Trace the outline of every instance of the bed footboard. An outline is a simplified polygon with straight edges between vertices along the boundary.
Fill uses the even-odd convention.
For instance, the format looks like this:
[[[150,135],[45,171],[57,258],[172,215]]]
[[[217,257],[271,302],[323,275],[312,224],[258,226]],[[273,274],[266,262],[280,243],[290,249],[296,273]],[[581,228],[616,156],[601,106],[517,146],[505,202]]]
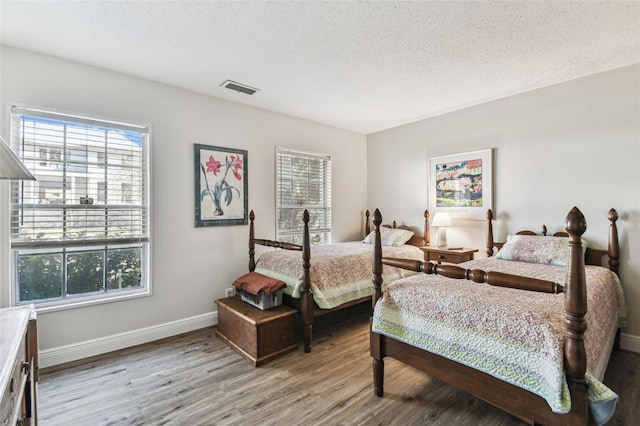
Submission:
[[[255,258],[255,246],[256,244],[265,246],[289,250],[302,251],[304,247],[296,244],[264,239],[258,239],[254,237],[254,225],[255,215],[252,209],[249,215],[250,222],[249,237],[249,271],[254,272],[256,267]]]
[[[311,290],[310,269],[310,247],[309,228],[308,224],[310,219],[309,213],[306,209],[303,214],[303,218],[304,228],[302,245],[265,239],[261,239],[255,238],[254,225],[255,215],[252,209],[249,215],[250,222],[249,231],[249,268],[250,272],[254,272],[256,267],[255,256],[255,244],[288,250],[302,251],[303,277],[303,284],[301,292],[300,311],[304,332],[304,349],[307,353],[311,351],[314,304]]]

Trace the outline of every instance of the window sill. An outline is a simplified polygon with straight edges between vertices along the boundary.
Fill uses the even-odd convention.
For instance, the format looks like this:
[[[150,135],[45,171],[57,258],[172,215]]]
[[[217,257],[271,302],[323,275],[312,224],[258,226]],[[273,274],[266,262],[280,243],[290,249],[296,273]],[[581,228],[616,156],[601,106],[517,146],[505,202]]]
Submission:
[[[81,297],[75,298],[71,301],[68,300],[62,303],[60,301],[39,303],[35,302],[25,302],[18,305],[20,306],[32,304],[35,305],[36,311],[38,314],[42,314],[66,310],[93,306],[95,305],[122,301],[151,296],[152,294],[151,289],[145,289],[143,290],[136,290],[128,292],[121,292],[115,295],[105,297],[103,296],[98,297],[94,296]]]

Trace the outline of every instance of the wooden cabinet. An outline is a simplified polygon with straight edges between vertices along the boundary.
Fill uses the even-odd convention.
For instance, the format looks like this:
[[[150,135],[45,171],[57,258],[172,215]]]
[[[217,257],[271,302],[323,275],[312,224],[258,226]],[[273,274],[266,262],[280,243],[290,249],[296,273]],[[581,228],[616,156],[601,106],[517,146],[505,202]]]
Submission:
[[[294,317],[296,310],[283,305],[266,310],[261,310],[243,301],[238,296],[216,300],[218,308],[218,323],[216,335],[237,351],[244,357],[257,366],[277,357],[297,349],[294,331]]]
[[[437,247],[424,246],[420,249],[424,251],[424,257],[425,261],[436,261],[438,264],[443,262],[456,264],[475,259],[474,258],[474,253],[479,251],[476,249],[467,248],[447,250],[445,249],[440,249]]]
[[[36,398],[36,386],[38,370],[38,351],[36,318],[33,306],[0,309],[0,396],[0,422],[1,426],[26,425],[37,425]]]

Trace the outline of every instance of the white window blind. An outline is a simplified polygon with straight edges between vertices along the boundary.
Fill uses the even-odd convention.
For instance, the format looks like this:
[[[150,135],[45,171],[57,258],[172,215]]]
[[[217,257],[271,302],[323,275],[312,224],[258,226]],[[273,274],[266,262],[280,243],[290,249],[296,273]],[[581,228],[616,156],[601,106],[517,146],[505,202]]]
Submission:
[[[278,240],[298,243],[302,242],[303,223],[302,216],[305,209],[309,211],[310,215],[309,225],[312,244],[330,243],[331,221],[331,160],[329,156],[276,147],[276,232]]]
[[[98,293],[132,287],[141,288],[144,284],[149,236],[149,128],[96,120],[18,107],[12,107],[11,138],[13,147],[36,178],[36,181],[13,181],[11,196],[11,246],[16,256],[17,303],[45,299],[63,299],[74,294]],[[28,272],[34,265],[54,271],[47,277],[47,270],[37,276]]]
[[[109,123],[100,123],[38,111],[14,108],[12,117],[13,141],[19,145],[14,147],[37,180],[16,183],[12,192],[12,248],[50,245],[61,246],[72,245],[78,241],[111,242],[148,241],[147,212],[146,152],[148,129]]]

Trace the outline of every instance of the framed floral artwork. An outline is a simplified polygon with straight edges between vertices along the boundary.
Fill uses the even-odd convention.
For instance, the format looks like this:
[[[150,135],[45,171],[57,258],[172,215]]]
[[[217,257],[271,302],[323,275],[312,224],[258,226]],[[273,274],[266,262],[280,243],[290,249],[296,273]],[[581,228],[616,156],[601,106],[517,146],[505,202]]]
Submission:
[[[246,225],[248,221],[248,185],[247,181],[248,163],[248,152],[244,150],[204,145],[194,143],[195,161],[195,227],[235,225]]]
[[[429,212],[433,215],[439,211],[448,212],[452,218],[476,220],[482,220],[486,218],[487,209],[492,208],[492,149],[437,157],[429,158]]]

